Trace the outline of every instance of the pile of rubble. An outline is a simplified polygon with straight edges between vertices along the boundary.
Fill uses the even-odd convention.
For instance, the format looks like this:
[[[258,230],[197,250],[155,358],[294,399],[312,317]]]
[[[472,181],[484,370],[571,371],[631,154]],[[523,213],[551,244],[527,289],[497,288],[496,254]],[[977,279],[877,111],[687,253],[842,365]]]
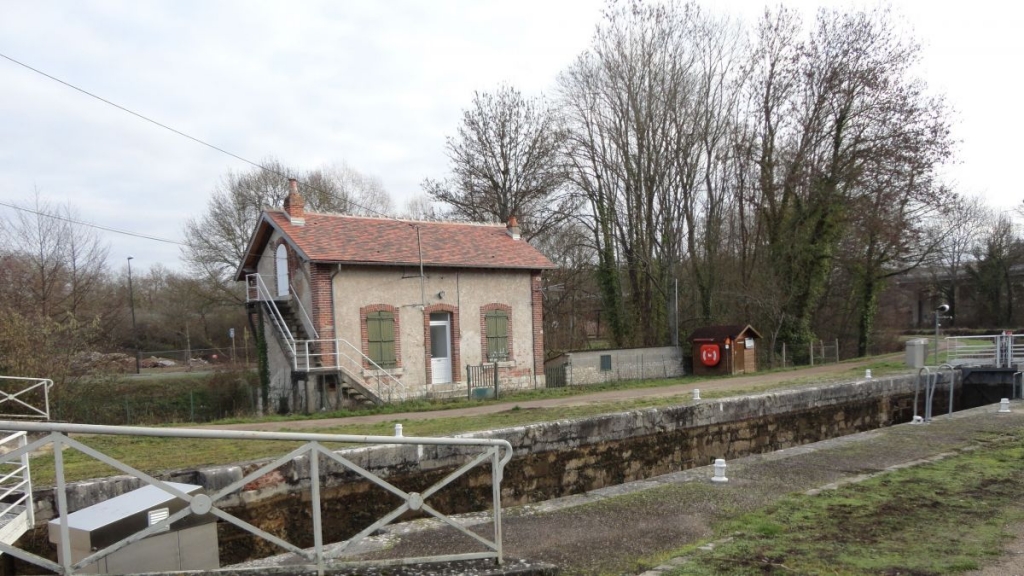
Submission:
[[[135,358],[129,354],[117,353],[84,352],[76,356],[72,361],[72,371],[78,375],[101,373],[112,373],[116,374],[134,372],[135,368]]]
[[[134,373],[136,369],[136,361],[134,356],[126,353],[112,353],[86,352],[78,355],[73,359],[72,368],[74,373],[80,375],[104,373],[109,374],[123,374]],[[161,357],[151,356],[139,360],[139,367],[152,369],[171,368],[185,366],[184,362]],[[207,360],[200,358],[192,358],[190,364],[192,366],[204,366],[210,364]]]

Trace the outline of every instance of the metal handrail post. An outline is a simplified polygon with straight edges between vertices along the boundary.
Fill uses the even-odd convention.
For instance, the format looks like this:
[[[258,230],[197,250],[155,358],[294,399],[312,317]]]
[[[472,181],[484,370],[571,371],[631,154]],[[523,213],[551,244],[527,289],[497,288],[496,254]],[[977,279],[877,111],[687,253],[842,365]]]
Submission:
[[[915,382],[915,391],[913,403],[913,421],[916,422],[918,415],[918,401],[921,383],[922,381],[922,376],[926,376],[930,373],[930,369],[926,366],[919,368],[918,377]],[[926,387],[926,397],[927,395],[927,385]]]
[[[323,530],[321,514],[320,469],[320,459],[319,444],[315,442],[313,444],[314,449],[309,452],[310,468],[311,502],[312,506],[314,546],[318,574],[322,575],[324,570]]]
[[[33,490],[31,478],[29,455],[28,451],[25,451],[20,458],[21,465],[24,471],[24,480],[27,497],[26,506],[28,525],[33,527],[35,524],[34,509]],[[22,433],[19,439],[19,448],[24,448],[28,444],[27,433]]]
[[[495,447],[492,451],[492,461],[491,465],[492,473],[492,499],[494,530],[494,541],[497,547],[497,553],[496,564],[501,565],[503,561],[502,534],[501,521],[501,496],[500,485],[502,478],[502,467],[499,462],[498,449]]]
[[[952,415],[954,407],[954,395],[956,375],[954,367],[950,363],[945,363],[939,367],[939,370],[948,369],[950,374],[949,392],[948,411],[948,415]]]
[[[931,422],[933,415],[934,396],[937,385],[938,377],[938,373],[930,373],[928,376],[926,396],[926,409],[925,422]]]

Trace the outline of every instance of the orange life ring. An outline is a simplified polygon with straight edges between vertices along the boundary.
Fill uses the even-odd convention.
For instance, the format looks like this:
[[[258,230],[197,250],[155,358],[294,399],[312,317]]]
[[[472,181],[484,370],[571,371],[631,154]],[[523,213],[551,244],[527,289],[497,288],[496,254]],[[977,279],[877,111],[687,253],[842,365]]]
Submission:
[[[704,344],[699,348],[701,363],[709,367],[713,367],[718,365],[721,359],[720,349],[717,344]]]

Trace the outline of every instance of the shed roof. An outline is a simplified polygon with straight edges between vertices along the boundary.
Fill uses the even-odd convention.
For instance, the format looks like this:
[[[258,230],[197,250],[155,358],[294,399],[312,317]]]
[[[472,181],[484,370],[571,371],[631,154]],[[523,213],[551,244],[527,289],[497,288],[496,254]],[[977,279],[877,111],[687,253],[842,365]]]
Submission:
[[[363,217],[305,212],[303,226],[292,224],[287,214],[279,210],[263,212],[235,279],[243,279],[246,273],[254,272],[260,256],[274,229],[279,231],[294,248],[309,260],[314,262],[398,266],[418,265],[452,267],[514,269],[552,269],[555,265],[525,240],[512,238],[503,225],[419,221]]]
[[[689,338],[690,341],[696,341],[719,342],[724,341],[727,337],[734,341],[746,335],[761,339],[761,335],[750,324],[738,324],[736,325],[722,325],[701,327],[693,331]]]

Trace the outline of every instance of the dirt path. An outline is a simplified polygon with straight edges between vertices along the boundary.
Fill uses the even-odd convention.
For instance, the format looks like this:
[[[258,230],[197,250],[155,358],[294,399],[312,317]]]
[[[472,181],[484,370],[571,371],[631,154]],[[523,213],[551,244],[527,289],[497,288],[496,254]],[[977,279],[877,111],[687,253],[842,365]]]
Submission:
[[[759,374],[653,388],[637,388],[607,391],[563,397],[523,401],[509,401],[457,409],[370,415],[341,418],[198,426],[207,429],[272,431],[287,430],[291,431],[312,430],[352,424],[370,424],[402,420],[411,421],[483,415],[503,412],[514,406],[524,409],[568,407],[617,402],[642,398],[661,398],[691,393],[695,387],[703,391],[723,391],[770,385],[793,380],[833,375],[876,363],[886,358],[877,356],[865,360],[817,366],[791,371]]]

